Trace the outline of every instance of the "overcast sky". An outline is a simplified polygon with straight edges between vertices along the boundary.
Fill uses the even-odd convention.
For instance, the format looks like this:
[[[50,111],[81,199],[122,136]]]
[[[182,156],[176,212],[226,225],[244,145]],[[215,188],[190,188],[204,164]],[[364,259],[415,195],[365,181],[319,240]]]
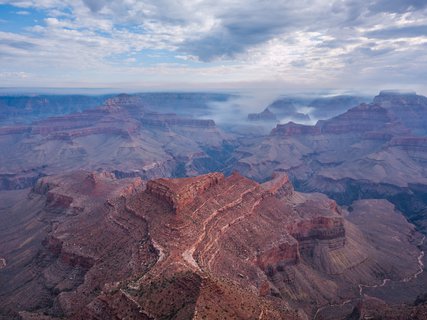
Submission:
[[[286,0],[213,0],[146,0],[0,0],[0,86],[35,87],[103,87],[141,90],[210,89],[260,89],[277,88],[284,91],[306,91],[318,89],[355,90],[374,92],[380,89],[413,89],[426,94],[427,72],[427,0]]]

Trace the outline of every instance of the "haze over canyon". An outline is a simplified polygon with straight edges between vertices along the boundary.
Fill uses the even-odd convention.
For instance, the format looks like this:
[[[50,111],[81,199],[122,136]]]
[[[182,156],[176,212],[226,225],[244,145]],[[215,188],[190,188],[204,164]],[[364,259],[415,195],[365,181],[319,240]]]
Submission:
[[[427,231],[427,130],[427,98],[410,92],[383,91],[373,99],[365,96],[283,96],[253,113],[244,114],[239,95],[212,93],[153,93],[92,96],[78,95],[1,96],[0,159],[1,230],[0,310],[3,319],[302,319],[356,319],[369,317],[389,319],[423,319],[426,315],[425,235]],[[217,122],[208,118],[216,114]]]
[[[276,1],[254,0],[0,0],[0,320],[188,320],[242,319],[247,320],[427,320],[427,80],[427,0],[298,0]]]

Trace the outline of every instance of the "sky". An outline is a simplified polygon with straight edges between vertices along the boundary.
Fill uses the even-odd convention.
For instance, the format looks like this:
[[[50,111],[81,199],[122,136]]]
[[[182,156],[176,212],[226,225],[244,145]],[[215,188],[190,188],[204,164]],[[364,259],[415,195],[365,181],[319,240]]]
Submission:
[[[376,92],[382,89],[415,90],[427,95],[427,0],[282,0],[217,0],[213,1],[195,0],[114,0],[0,0],[0,87],[114,88],[136,90],[278,90],[282,92],[324,90]]]

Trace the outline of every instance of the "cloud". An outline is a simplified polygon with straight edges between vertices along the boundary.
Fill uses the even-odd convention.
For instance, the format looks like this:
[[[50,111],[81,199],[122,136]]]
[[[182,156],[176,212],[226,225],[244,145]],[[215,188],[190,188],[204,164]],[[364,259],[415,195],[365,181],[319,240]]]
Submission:
[[[371,4],[369,6],[369,10],[374,13],[381,12],[399,13],[403,13],[411,11],[423,9],[427,7],[427,2],[424,0],[392,0],[394,1],[386,0],[377,0],[375,1],[371,1]]]
[[[0,46],[8,46],[13,48],[27,50],[31,50],[35,48],[36,46],[35,44],[27,41],[17,41],[9,39],[0,39]]]
[[[25,79],[29,77],[30,76],[28,73],[24,72],[0,72],[0,79],[2,78],[11,80],[12,79],[16,78],[19,79]]]
[[[310,5],[308,1],[270,2],[252,0],[231,5],[223,3],[218,4],[225,10],[221,10],[214,16],[216,23],[207,32],[188,39],[181,45],[180,50],[199,56],[200,60],[209,61],[219,58],[229,59],[251,48],[277,38],[281,38],[296,31],[313,31],[327,27],[326,19],[337,19],[336,15],[330,13],[327,2],[313,1],[315,5]],[[315,16],[318,23],[315,28],[312,23]]]
[[[427,25],[414,25],[416,26],[394,27],[387,28],[375,30],[365,33],[366,36],[370,38],[388,39],[399,38],[407,38],[418,37],[422,36],[427,38]]]
[[[353,56],[356,52],[358,52],[363,55],[370,57],[380,56],[391,52],[394,50],[391,48],[386,48],[378,49],[374,47],[366,46],[361,46],[352,52]]]
[[[89,8],[92,12],[97,12],[105,6],[106,1],[102,0],[83,0],[83,1]]]
[[[209,61],[219,57],[231,58],[240,53],[245,52],[247,48],[263,43],[284,32],[287,26],[286,24],[278,23],[277,17],[271,17],[271,20],[255,18],[251,18],[251,13],[247,13],[247,19],[243,19],[235,16],[223,17],[221,24],[215,25],[210,32],[205,35],[201,35],[200,38],[187,40],[180,46],[180,50],[187,53],[198,56],[202,60]]]
[[[0,32],[1,69],[7,72],[20,72],[12,69],[18,66],[30,74],[40,74],[40,79],[67,81],[115,81],[127,83],[128,79],[154,78],[160,83],[179,83],[181,76],[193,83],[199,82],[211,84],[215,81],[223,83],[265,82],[290,85],[295,83],[304,86],[368,86],[375,81],[397,79],[401,82],[416,83],[422,81],[422,72],[427,71],[427,60],[423,58],[427,41],[427,2],[423,0],[332,0],[304,0],[276,1],[254,0],[147,0],[143,1],[133,0],[0,0],[0,4],[8,4],[32,13],[36,8],[38,22],[22,30]]]

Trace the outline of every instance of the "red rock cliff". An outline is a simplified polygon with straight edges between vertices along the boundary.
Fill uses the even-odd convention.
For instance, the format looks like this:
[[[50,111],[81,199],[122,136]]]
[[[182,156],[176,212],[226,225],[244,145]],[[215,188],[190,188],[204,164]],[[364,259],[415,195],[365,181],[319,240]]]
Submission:
[[[196,178],[174,179],[160,179],[149,181],[147,184],[147,192],[155,197],[168,203],[175,212],[176,213],[180,213],[185,206],[193,202],[194,198],[203,193],[212,186],[224,179],[223,173],[212,173]]]

